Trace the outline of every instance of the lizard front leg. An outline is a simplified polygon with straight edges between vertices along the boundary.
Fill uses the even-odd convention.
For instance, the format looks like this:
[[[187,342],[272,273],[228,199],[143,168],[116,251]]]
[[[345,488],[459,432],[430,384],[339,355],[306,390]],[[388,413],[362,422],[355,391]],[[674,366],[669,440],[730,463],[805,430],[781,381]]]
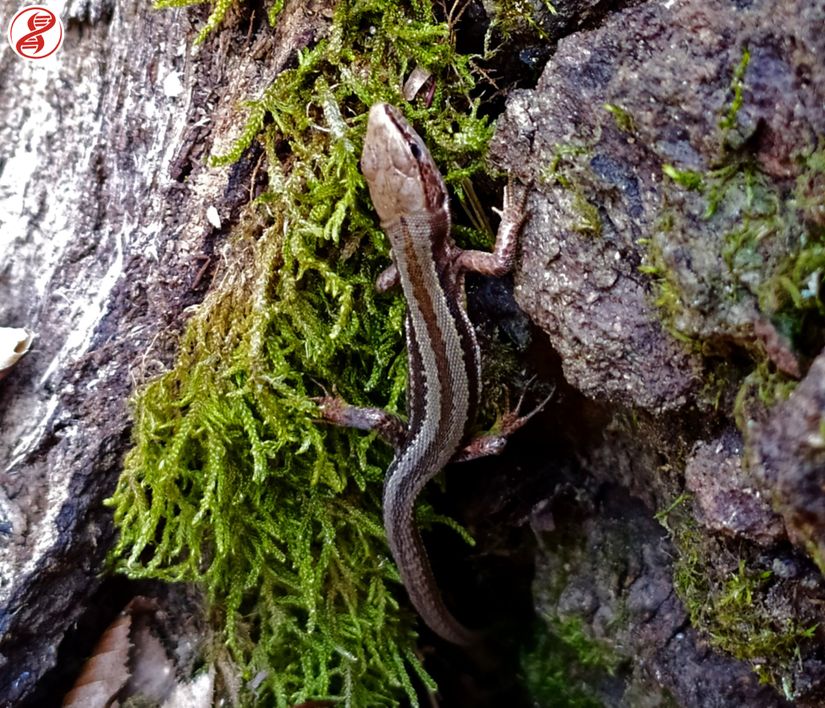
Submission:
[[[520,198],[516,199],[512,182],[508,182],[504,192],[502,210],[494,209],[500,216],[500,222],[497,232],[493,252],[473,250],[461,250],[456,258],[456,265],[459,270],[479,273],[499,278],[511,271],[515,258],[518,236],[527,217],[526,204],[528,189],[525,187]]]

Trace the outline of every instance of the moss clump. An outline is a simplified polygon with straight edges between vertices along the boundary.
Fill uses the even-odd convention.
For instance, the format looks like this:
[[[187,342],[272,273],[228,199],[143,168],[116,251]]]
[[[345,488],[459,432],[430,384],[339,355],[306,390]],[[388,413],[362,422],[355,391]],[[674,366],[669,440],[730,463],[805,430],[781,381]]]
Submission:
[[[656,300],[669,331],[700,354],[725,358],[733,345],[746,351],[755,363],[739,396],[740,403],[753,394],[768,404],[791,392],[800,363],[817,353],[825,343],[821,334],[825,318],[825,301],[821,296],[822,276],[825,272],[825,220],[818,218],[825,209],[822,186],[825,181],[825,153],[821,144],[797,156],[797,180],[780,180],[765,173],[750,148],[750,135],[739,134],[739,114],[746,100],[745,90],[750,54],[746,48],[734,70],[730,88],[731,101],[719,119],[720,143],[725,148],[714,168],[705,171],[685,170],[669,164],[663,165],[665,205],[657,228],[647,243],[647,261],[640,269],[655,279]]]
[[[695,196],[681,202],[688,209],[675,222],[672,214],[662,220],[657,239],[650,241],[646,264],[640,269],[656,278],[656,300],[671,333],[704,355],[724,354],[733,341],[750,354],[755,366],[747,375],[738,400],[743,401],[753,389],[766,406],[784,398],[793,390],[796,379],[776,363],[791,358],[804,361],[822,348],[821,328],[825,317],[825,301],[822,297],[821,280],[825,270],[825,228],[809,218],[825,203],[808,192],[808,185],[820,183],[825,176],[821,164],[824,153],[819,148],[800,161],[800,174],[792,190],[772,183],[751,160],[743,159],[704,174],[665,167],[665,172],[674,185]],[[692,260],[695,264],[713,262],[713,267],[689,271],[672,261],[670,254],[683,252],[669,245],[693,230],[696,242],[681,246],[687,251],[702,244],[704,252]],[[768,344],[755,336],[755,325],[761,318],[775,334]],[[715,244],[715,254],[707,251],[708,243]],[[696,223],[708,237],[700,239]]]
[[[300,55],[298,66],[280,75],[259,100],[251,103],[236,146],[215,161],[223,165],[239,158],[255,140],[266,150],[269,187],[248,209],[230,241],[214,287],[185,329],[176,366],[134,396],[134,444],[110,504],[121,535],[113,556],[118,570],[134,577],[199,582],[207,592],[223,646],[243,678],[242,700],[280,707],[318,699],[359,706],[395,705],[402,696],[417,705],[415,682],[433,688],[415,652],[414,615],[399,605],[398,575],[388,557],[380,516],[381,487],[390,452],[371,435],[321,426],[311,397],[323,393],[318,383],[353,403],[399,409],[407,379],[402,331],[404,304],[399,295],[376,295],[374,277],[389,263],[386,239],[376,224],[357,165],[368,106],[379,99],[401,105],[424,135],[453,188],[480,169],[492,126],[476,116],[468,57],[456,53],[449,25],[435,20],[427,2],[366,1],[338,4],[329,37]],[[399,95],[403,77],[415,65],[431,71],[438,87],[430,107],[406,105]]]
[[[488,37],[495,33],[508,39],[522,35],[546,42],[551,41],[550,24],[550,19],[558,13],[555,7],[549,0],[497,0],[492,6],[492,22],[488,30]]]
[[[704,188],[704,181],[702,173],[690,170],[678,170],[673,165],[665,164],[662,168],[663,173],[675,183],[686,189],[693,191],[702,191]]]
[[[745,76],[750,60],[750,51],[746,46],[742,52],[740,60],[734,70],[730,86],[730,90],[732,94],[732,98],[724,115],[719,122],[719,126],[724,132],[727,139],[731,132],[737,125],[737,116],[744,103],[744,98]],[[730,140],[725,141],[730,145]]]
[[[572,143],[556,144],[552,160],[542,171],[540,177],[541,181],[548,184],[557,184],[571,194],[571,208],[575,215],[575,220],[571,220],[569,228],[584,235],[600,238],[603,230],[602,219],[594,194],[597,190],[593,186],[597,181],[594,177],[590,162],[596,140],[591,144]]]
[[[200,44],[212,33],[224,24],[230,9],[234,6],[242,5],[236,0],[155,0],[154,5],[155,9],[162,9],[207,4],[211,5],[211,12],[206,22],[195,39],[195,44]],[[271,0],[267,7],[267,15],[270,25],[274,25],[284,5],[284,0]]]
[[[780,185],[774,185],[753,160],[739,159],[724,167],[704,173],[678,170],[669,164],[662,169],[673,185],[696,194],[701,198],[685,204],[690,211],[684,216],[701,224],[703,232],[716,233],[717,253],[725,267],[722,273],[692,273],[704,281],[698,286],[691,284],[709,305],[724,308],[726,302],[750,300],[785,333],[796,341],[801,335],[805,315],[810,312],[825,313],[816,278],[825,266],[825,230],[806,223],[804,208],[810,208],[811,199],[804,196],[802,186],[818,180],[822,154],[820,149],[800,161],[799,187],[789,192]],[[661,244],[649,242],[653,247],[643,271],[658,278],[660,288],[668,285],[676,288],[682,310],[690,309],[680,274],[663,254]],[[687,335],[701,339],[704,332],[691,318],[673,322]],[[672,212],[660,225],[660,234],[672,233],[676,226]],[[738,323],[731,321],[726,323],[732,331]]]
[[[607,103],[602,106],[612,117],[617,128],[623,133],[632,134],[637,130],[634,118],[631,113],[624,108],[616,104]]]
[[[531,647],[522,655],[522,668],[525,685],[535,705],[559,708],[599,708],[603,704],[593,686],[598,684],[601,676],[612,676],[619,662],[610,647],[588,636],[580,620],[574,617],[550,622],[549,631],[544,629],[538,633]]]
[[[802,649],[811,644],[816,624],[806,626],[799,618],[795,608],[788,606],[781,588],[783,581],[759,560],[740,557],[727,542],[709,535],[697,526],[691,509],[690,496],[683,495],[657,517],[669,533],[679,552],[674,567],[674,585],[690,616],[692,626],[703,633],[713,646],[741,660],[748,661],[761,680],[784,692],[789,701],[794,697],[794,682]],[[706,562],[708,557],[716,559],[712,566]]]
[[[566,190],[574,190],[582,173],[586,168],[583,163],[587,162],[592,154],[592,146],[573,143],[559,143],[554,146],[554,153],[549,165],[542,170],[540,177],[541,181],[548,184],[556,183]]]

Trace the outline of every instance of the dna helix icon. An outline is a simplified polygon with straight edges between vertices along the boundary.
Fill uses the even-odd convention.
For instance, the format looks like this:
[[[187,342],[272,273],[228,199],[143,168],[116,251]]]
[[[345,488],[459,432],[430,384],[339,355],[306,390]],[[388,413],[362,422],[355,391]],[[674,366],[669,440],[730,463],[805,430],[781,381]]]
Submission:
[[[30,32],[19,39],[16,44],[16,48],[19,53],[25,56],[33,56],[42,51],[45,45],[43,34],[49,31],[57,22],[55,15],[43,7],[29,16],[27,23]]]

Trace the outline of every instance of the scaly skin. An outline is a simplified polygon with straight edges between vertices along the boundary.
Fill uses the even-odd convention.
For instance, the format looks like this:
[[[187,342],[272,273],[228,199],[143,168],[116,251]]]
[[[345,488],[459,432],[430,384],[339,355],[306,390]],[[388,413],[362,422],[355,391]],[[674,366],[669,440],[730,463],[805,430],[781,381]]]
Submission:
[[[517,234],[523,221],[523,204],[513,205],[508,190],[494,253],[461,250],[451,241],[449,199],[444,181],[424,142],[395,107],[377,103],[370,110],[361,166],[383,228],[391,242],[393,263],[379,278],[377,286],[383,291],[400,282],[408,306],[406,324],[409,371],[407,398],[409,420],[406,427],[398,419],[379,410],[355,408],[331,398],[321,399],[326,420],[363,429],[376,429],[396,446],[397,453],[386,474],[383,501],[384,524],[389,546],[411,601],[428,626],[444,639],[459,644],[471,644],[478,636],[461,625],[450,613],[441,596],[414,518],[415,504],[422,488],[454,458],[468,459],[502,451],[505,436],[522,425],[527,418],[510,417],[502,435],[486,437],[465,447],[481,393],[480,354],[474,331],[464,308],[464,273],[469,270],[500,276],[512,268]]]

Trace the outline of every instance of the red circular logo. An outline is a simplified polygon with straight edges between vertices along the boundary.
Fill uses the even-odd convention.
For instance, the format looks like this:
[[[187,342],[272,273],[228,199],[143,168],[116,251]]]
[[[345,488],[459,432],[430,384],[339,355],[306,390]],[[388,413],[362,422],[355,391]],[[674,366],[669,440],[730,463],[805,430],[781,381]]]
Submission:
[[[26,59],[43,59],[53,54],[60,46],[63,40],[63,27],[59,18],[48,8],[41,6],[28,6],[18,11],[12,20],[8,32],[9,42],[14,51],[20,56]]]

